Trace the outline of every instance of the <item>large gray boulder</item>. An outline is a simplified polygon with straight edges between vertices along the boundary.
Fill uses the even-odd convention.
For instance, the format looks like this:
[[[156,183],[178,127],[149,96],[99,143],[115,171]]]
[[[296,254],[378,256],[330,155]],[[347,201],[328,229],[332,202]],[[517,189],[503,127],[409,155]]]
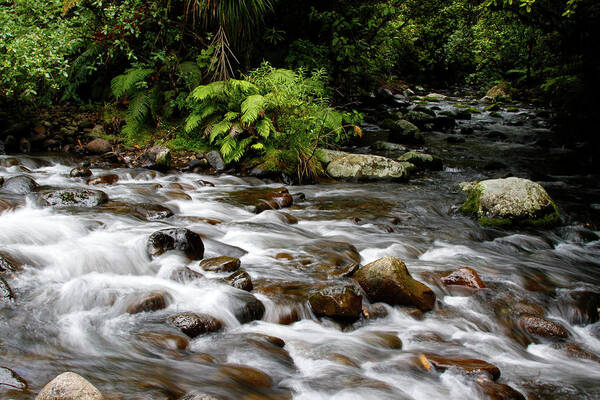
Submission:
[[[164,146],[157,145],[152,147],[140,155],[136,161],[135,164],[142,168],[146,168],[164,171],[169,169],[171,166],[171,153],[169,149]]]
[[[411,172],[415,169],[414,165],[404,162],[399,162],[382,156],[358,154],[350,154],[334,159],[327,167],[327,172],[332,178],[375,180],[379,179],[408,180]]]
[[[320,162],[326,166],[332,161],[337,158],[352,154],[346,152],[334,150],[320,148],[315,151],[315,156]]]
[[[513,177],[508,178],[487,180],[479,182],[461,183],[462,190],[468,193],[467,199],[460,209],[463,213],[471,214],[475,216],[480,224],[485,225],[503,226],[510,225],[545,226],[552,226],[559,222],[560,216],[556,205],[542,186],[530,180]]]
[[[65,372],[57,377],[46,385],[34,400],[103,400],[104,398],[98,389],[96,388],[89,382],[78,374],[71,372]]]

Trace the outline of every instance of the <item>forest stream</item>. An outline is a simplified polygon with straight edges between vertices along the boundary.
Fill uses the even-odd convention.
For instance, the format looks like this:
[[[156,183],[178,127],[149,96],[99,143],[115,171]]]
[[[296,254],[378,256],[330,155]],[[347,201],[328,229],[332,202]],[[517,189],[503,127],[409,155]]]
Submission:
[[[117,175],[92,188],[85,178],[70,178],[70,171],[85,161],[73,154],[13,154],[0,157],[0,178],[28,175],[39,185],[29,194],[0,190],[0,225],[0,255],[16,269],[12,271],[3,263],[3,300],[0,306],[0,340],[2,375],[12,370],[28,384],[15,391],[0,391],[0,398],[31,399],[48,382],[63,371],[73,371],[91,381],[107,399],[175,399],[199,393],[221,399],[517,399],[519,392],[528,399],[600,399],[600,325],[598,321],[600,242],[597,230],[600,212],[598,177],[579,167],[578,153],[554,145],[548,124],[537,111],[524,106],[512,112],[502,111],[492,117],[487,110],[459,122],[451,133],[426,132],[426,151],[442,159],[444,170],[417,174],[407,182],[334,182],[286,187],[294,203],[289,207],[255,213],[255,208],[269,192],[280,191],[283,185],[256,178],[124,168],[102,169],[91,166],[92,176]],[[363,313],[357,321],[341,322],[315,316],[307,299],[317,289],[336,284],[359,286],[348,277],[352,268],[389,256],[401,258],[414,278],[430,287],[438,297],[433,311],[379,304],[371,305],[363,295]],[[557,203],[562,224],[550,229],[484,227],[457,210],[466,197],[457,187],[462,182],[506,176],[524,177],[540,183]],[[231,278],[237,268],[205,268],[182,252],[172,251],[150,258],[147,247],[150,234],[168,228],[186,228],[202,236],[205,259],[224,256],[238,258],[243,272]],[[95,207],[42,207],[37,194],[72,188],[102,190],[109,200]],[[166,322],[175,315],[190,312],[215,318],[222,328],[192,338]],[[445,285],[441,277],[466,265],[476,271],[485,287],[477,289]],[[561,338],[534,336],[523,324],[523,317],[533,315],[553,323]],[[498,368],[501,374],[472,376],[456,360],[480,359]],[[347,151],[394,156],[393,152],[375,152],[363,141]],[[437,114],[452,108],[456,98],[434,103]],[[380,128],[364,124],[365,138]]]

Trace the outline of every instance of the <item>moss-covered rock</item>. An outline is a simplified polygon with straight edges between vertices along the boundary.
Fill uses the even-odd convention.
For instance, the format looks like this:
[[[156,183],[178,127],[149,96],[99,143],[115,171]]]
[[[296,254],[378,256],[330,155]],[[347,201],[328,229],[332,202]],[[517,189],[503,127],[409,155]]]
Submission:
[[[326,166],[327,165],[332,161],[337,158],[345,156],[351,154],[346,152],[320,148],[316,150],[315,155],[318,160]]]
[[[408,180],[411,172],[415,169],[414,165],[406,162],[400,162],[384,157],[372,155],[354,154],[347,154],[349,155],[337,158],[330,162],[327,168],[327,172],[332,178],[376,180],[379,179]]]
[[[387,128],[390,132],[389,141],[395,143],[409,143],[420,144],[424,143],[424,137],[422,133],[419,128],[413,123],[403,119],[401,119],[394,122],[394,124]],[[426,115],[428,114],[420,113]]]
[[[464,213],[474,215],[480,224],[496,226],[518,225],[533,226],[551,226],[559,223],[560,215],[555,204],[542,186],[529,180],[514,177],[503,179],[497,179],[466,183],[462,184],[462,190],[468,193],[466,200],[459,210]]]
[[[428,154],[424,153],[413,152],[408,152],[397,158],[398,161],[403,162],[408,162],[414,165],[419,169],[438,170],[442,170],[443,166],[442,161],[438,158]]]

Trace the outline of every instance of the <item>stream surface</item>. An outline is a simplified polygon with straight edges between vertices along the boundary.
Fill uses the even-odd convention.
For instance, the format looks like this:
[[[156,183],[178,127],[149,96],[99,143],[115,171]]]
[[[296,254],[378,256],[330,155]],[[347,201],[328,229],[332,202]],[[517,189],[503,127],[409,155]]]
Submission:
[[[163,174],[140,169],[92,169],[94,175],[118,174],[118,183],[97,187],[110,197],[108,205],[92,208],[41,208],[28,196],[0,192],[0,198],[18,206],[0,214],[0,253],[18,261],[21,270],[5,277],[16,299],[0,306],[0,365],[14,370],[29,383],[29,392],[0,394],[0,398],[29,399],[57,375],[69,369],[87,378],[109,399],[175,399],[194,391],[226,399],[486,399],[473,379],[452,368],[444,372],[424,369],[415,362],[420,353],[487,360],[501,369],[500,380],[532,399],[600,399],[600,323],[586,322],[569,295],[577,290],[600,291],[600,242],[598,238],[600,191],[597,176],[578,168],[578,153],[544,142],[551,133],[533,110],[521,109],[492,119],[486,111],[460,123],[452,136],[466,139],[463,143],[447,143],[448,133],[426,133],[427,151],[444,159],[445,170],[417,175],[407,183],[334,183],[287,187],[294,196],[294,207],[254,214],[252,205],[244,201],[255,189],[282,187],[258,179],[185,173]],[[385,306],[388,315],[344,325],[314,317],[306,300],[309,293],[325,284],[349,282],[318,267],[322,264],[347,260],[350,249],[338,241],[356,246],[362,266],[387,255],[403,259],[412,275],[432,288],[439,299],[435,309],[418,320],[404,309]],[[455,188],[460,182],[510,175],[530,178],[542,184],[556,201],[563,219],[561,227],[546,230],[485,228],[456,210],[465,197]],[[151,260],[145,251],[149,234],[170,227],[185,227],[204,236],[206,256],[237,255],[254,283],[253,293],[267,309],[262,320],[241,324],[234,315],[242,291],[220,281],[229,274],[205,272],[178,252],[170,252]],[[0,156],[0,176],[30,175],[43,189],[87,187],[85,179],[69,177],[69,172],[82,161],[63,154]],[[168,316],[187,311],[210,314],[223,322],[224,330],[190,339],[188,349],[167,348],[142,338],[146,333],[185,336],[164,322]],[[570,337],[562,342],[527,339],[513,320],[515,304],[542,307],[545,317],[566,326]],[[466,292],[443,286],[440,275],[466,265],[477,271],[488,288]],[[169,302],[164,310],[134,314],[125,312],[129,304],[151,292],[166,292]],[[123,204],[160,204],[173,210],[174,216],[153,221],[124,211]],[[173,270],[183,265],[202,273],[204,278],[184,283],[169,279]],[[231,365],[244,365],[266,373],[270,381],[252,375],[252,370],[237,370]],[[434,104],[442,110],[453,109],[452,100]],[[279,348],[266,335],[281,338],[286,346]],[[298,219],[298,224],[290,224],[283,211]],[[567,345],[577,345],[578,352],[569,352]]]

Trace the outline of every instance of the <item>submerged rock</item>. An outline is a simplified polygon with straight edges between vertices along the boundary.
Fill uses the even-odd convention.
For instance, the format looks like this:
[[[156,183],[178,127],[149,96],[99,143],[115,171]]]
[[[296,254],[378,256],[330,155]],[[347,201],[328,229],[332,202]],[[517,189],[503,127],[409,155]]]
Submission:
[[[8,283],[3,279],[5,278],[0,277],[0,304],[9,302],[13,300],[14,300],[14,295],[12,290]]]
[[[147,244],[147,251],[151,258],[161,255],[167,251],[176,250],[184,252],[187,257],[191,260],[199,260],[203,258],[204,252],[204,245],[200,236],[194,232],[184,228],[171,228],[154,232],[149,238]]]
[[[42,206],[63,207],[95,207],[103,204],[108,201],[108,196],[103,191],[88,189],[63,189],[63,190],[40,192],[38,196],[38,201]]]
[[[568,331],[560,324],[535,315],[526,314],[519,317],[519,324],[522,329],[529,334],[535,337],[549,339],[565,339],[569,337]]]
[[[167,299],[168,295],[165,293],[155,292],[148,295],[134,302],[127,307],[127,312],[130,314],[135,314],[143,312],[150,312],[159,310],[163,309],[167,307]]]
[[[23,391],[27,389],[27,384],[24,379],[20,377],[17,373],[8,368],[0,367],[0,393],[8,391]]]
[[[85,167],[76,167],[78,168],[73,168],[70,172],[70,177],[89,177],[92,175],[92,171],[89,168]]]
[[[189,337],[194,338],[202,334],[214,332],[221,330],[223,326],[222,322],[211,316],[206,314],[198,314],[190,312],[186,312],[168,318],[167,323],[179,329]]]
[[[34,191],[39,185],[30,177],[25,175],[19,175],[6,179],[1,189],[2,191],[21,195],[28,194]]]
[[[457,270],[447,275],[442,278],[442,282],[446,285],[454,285],[465,286],[476,289],[485,288],[485,285],[478,275],[476,271],[471,268],[467,267],[462,267]]]
[[[324,288],[309,296],[309,302],[314,313],[318,316],[322,316],[345,321],[354,321],[360,317],[362,310],[362,295],[358,293],[354,287],[338,285]]]
[[[78,374],[71,372],[66,372],[58,376],[44,387],[35,399],[36,400],[103,400],[104,398],[98,389],[96,388],[89,382]]]
[[[443,169],[443,165],[440,159],[429,154],[414,152],[410,151],[397,158],[398,161],[410,163],[414,165],[419,169],[425,169],[438,171]]]
[[[327,172],[332,178],[375,180],[380,179],[403,180],[408,180],[411,172],[415,169],[414,165],[408,163],[395,161],[385,157],[373,155],[355,154],[351,154],[346,156],[335,159],[328,165]]]
[[[237,306],[234,308],[233,312],[236,317],[240,323],[244,324],[256,320],[261,320],[265,312],[265,308],[262,302],[250,293],[240,291],[236,293],[235,298],[238,302]]]
[[[238,258],[222,256],[203,260],[200,262],[199,267],[206,271],[217,272],[233,272],[239,269],[241,264]]]
[[[141,333],[136,336],[139,340],[148,344],[156,348],[170,350],[186,350],[189,345],[189,341],[186,337],[179,335],[169,333],[155,332],[148,332],[144,333]]]
[[[419,359],[424,367],[429,370],[432,367],[441,372],[451,368],[455,368],[461,371],[467,375],[475,375],[488,374],[493,380],[497,380],[500,376],[500,371],[498,367],[485,361],[477,359],[457,358],[448,358],[432,354],[420,354]]]
[[[200,273],[193,270],[187,267],[178,267],[172,271],[171,276],[170,274],[170,279],[180,283],[184,283],[191,282],[195,280],[202,279],[204,276]]]
[[[242,270],[238,270],[238,271],[227,277],[226,280],[231,286],[249,292],[253,290],[253,284],[250,275],[246,271]]]
[[[254,368],[242,365],[225,365],[218,369],[220,373],[241,384],[255,388],[271,388],[272,386],[271,378],[263,372]]]
[[[492,400],[526,400],[525,396],[513,388],[505,384],[494,382],[486,376],[481,376],[476,379],[476,383],[478,386],[480,391],[487,399]]]
[[[434,292],[428,287],[422,283],[413,279],[404,263],[399,258],[391,257],[384,257],[360,268],[352,277],[352,278],[358,282],[365,292],[371,302],[384,302],[391,305],[398,305],[415,306],[423,311],[428,311],[434,309],[436,297]]]
[[[117,182],[119,179],[118,175],[114,174],[108,174],[100,176],[99,176],[92,178],[87,181],[87,185],[111,185]]]
[[[504,179],[496,179],[462,184],[462,190],[468,193],[467,199],[460,209],[463,213],[473,214],[481,225],[496,225],[501,226],[514,224],[536,226],[550,226],[559,222],[560,216],[555,204],[541,185],[526,179],[512,177]]]

